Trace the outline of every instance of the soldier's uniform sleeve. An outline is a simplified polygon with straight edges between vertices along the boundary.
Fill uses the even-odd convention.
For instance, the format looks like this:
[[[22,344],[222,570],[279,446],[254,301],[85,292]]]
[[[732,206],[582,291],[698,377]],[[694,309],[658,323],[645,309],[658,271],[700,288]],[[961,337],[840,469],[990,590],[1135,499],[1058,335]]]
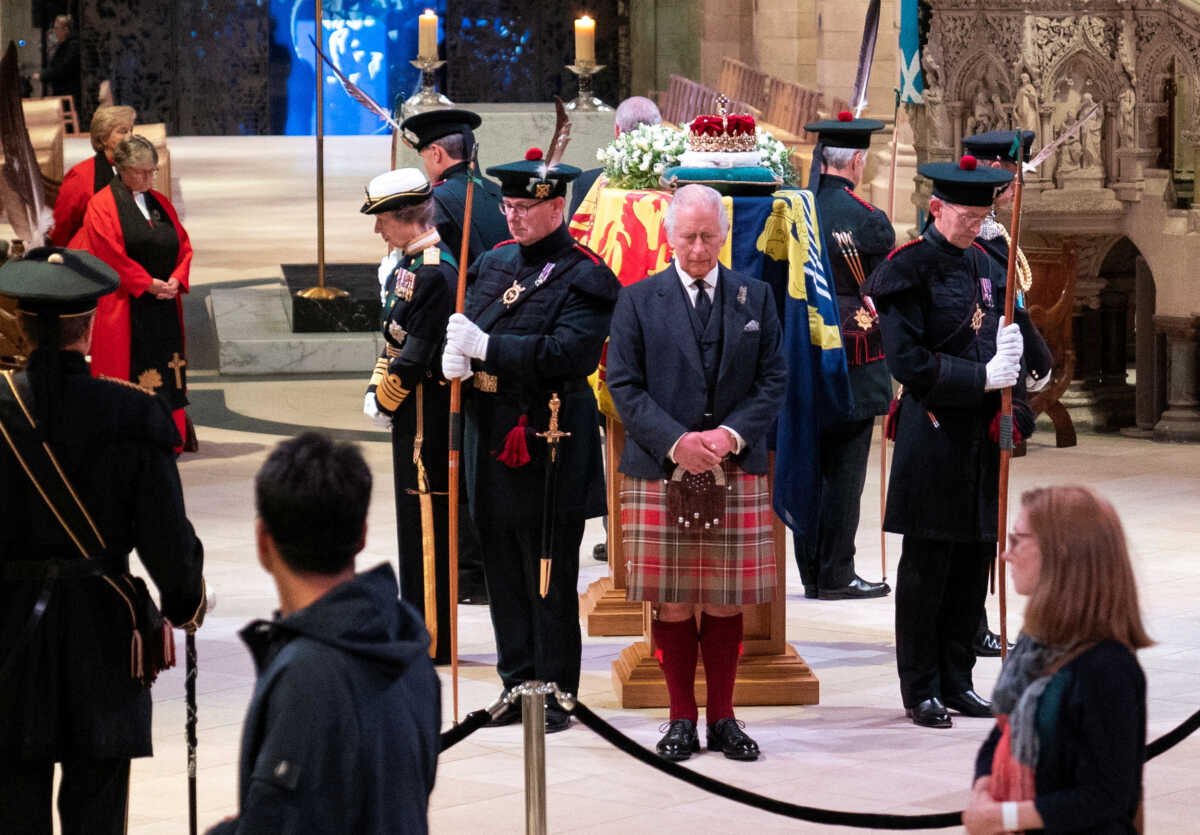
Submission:
[[[876,209],[868,214],[857,231],[856,242],[862,256],[864,272],[868,275],[885,259],[895,246],[895,233],[892,225],[884,212]]]
[[[436,256],[427,251],[422,265],[416,269],[412,298],[403,305],[403,321],[398,321],[396,305],[386,327],[402,328],[404,332],[400,349],[389,352],[386,347],[383,356],[376,366],[376,374],[372,379],[376,386],[374,390],[380,411],[393,414],[416,386],[425,379],[438,357],[452,303],[448,286],[436,261]]]

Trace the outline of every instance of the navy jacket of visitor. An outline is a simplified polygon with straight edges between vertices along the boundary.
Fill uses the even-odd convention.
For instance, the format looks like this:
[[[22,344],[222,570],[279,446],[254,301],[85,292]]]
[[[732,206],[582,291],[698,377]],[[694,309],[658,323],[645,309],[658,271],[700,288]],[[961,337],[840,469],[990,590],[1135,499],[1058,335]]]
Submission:
[[[279,620],[253,622],[241,632],[255,660],[259,676],[243,730],[239,782],[239,817],[211,828],[212,833],[426,833],[428,797],[433,788],[440,745],[440,684],[427,653],[429,638],[416,612],[398,599],[398,585],[391,565],[383,564],[336,588],[307,607]]]

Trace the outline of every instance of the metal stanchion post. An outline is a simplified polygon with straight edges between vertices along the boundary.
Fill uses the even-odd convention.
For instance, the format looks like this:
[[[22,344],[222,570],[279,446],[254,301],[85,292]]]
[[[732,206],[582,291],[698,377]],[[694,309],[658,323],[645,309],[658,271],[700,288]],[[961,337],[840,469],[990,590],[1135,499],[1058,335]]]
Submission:
[[[526,835],[543,835],[547,832],[545,758],[545,714],[544,687],[541,682],[525,682],[521,687],[525,777]]]

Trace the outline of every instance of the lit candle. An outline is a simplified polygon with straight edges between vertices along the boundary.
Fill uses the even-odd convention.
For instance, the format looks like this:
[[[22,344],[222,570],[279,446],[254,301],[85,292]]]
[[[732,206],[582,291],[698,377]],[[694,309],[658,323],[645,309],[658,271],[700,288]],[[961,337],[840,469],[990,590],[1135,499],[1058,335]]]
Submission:
[[[424,13],[419,16],[419,43],[418,56],[422,58],[437,59],[437,39],[438,17],[432,10],[426,9]]]
[[[577,63],[587,62],[595,64],[595,21],[585,14],[584,16],[574,21],[575,35],[575,58]]]

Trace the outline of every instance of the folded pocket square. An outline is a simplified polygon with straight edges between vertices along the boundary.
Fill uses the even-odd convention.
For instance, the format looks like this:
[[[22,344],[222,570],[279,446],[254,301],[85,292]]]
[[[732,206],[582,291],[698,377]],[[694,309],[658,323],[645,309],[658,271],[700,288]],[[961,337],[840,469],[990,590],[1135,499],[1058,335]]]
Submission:
[[[760,331],[760,325],[758,320],[751,320],[743,327],[743,332],[755,332]]]

